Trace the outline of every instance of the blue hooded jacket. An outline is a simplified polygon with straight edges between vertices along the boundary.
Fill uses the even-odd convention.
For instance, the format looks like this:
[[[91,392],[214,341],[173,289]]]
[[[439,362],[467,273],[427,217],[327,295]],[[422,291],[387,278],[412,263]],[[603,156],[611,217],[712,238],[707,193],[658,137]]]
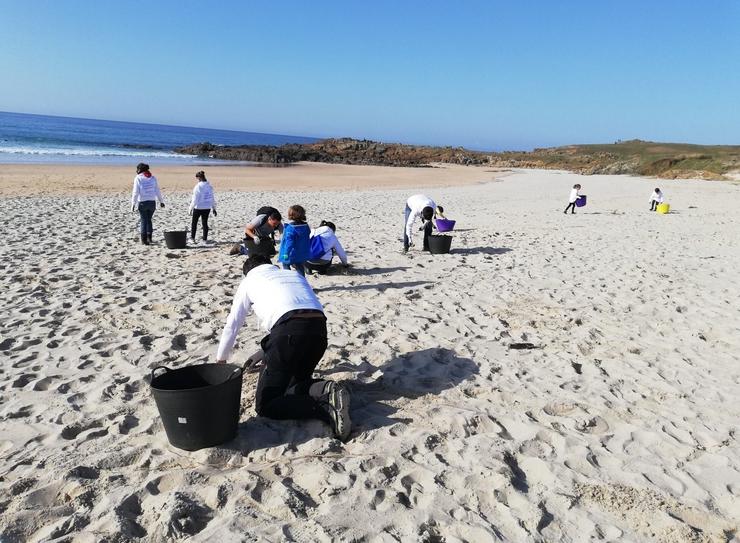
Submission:
[[[284,226],[284,230],[278,257],[278,261],[282,263],[291,264],[300,263],[308,261],[310,257],[310,228],[308,224],[304,223],[300,224],[286,223]]]

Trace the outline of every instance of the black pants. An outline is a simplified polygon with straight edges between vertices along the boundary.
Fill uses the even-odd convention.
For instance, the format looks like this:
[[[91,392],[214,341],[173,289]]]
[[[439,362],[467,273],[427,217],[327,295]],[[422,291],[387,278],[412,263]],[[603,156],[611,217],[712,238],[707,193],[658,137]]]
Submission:
[[[656,211],[657,209],[658,202],[654,200],[651,201],[651,206],[650,211]]]
[[[320,260],[308,261],[304,263],[305,268],[307,272],[311,273],[315,271],[316,272],[323,275],[328,273],[331,266],[332,260],[330,259],[328,260]]]
[[[208,232],[209,231],[208,224],[208,218],[210,213],[210,209],[194,209],[192,214],[191,231],[191,239],[195,240],[197,229],[197,224],[200,217],[202,222],[203,236],[203,240],[207,240]]]
[[[261,345],[264,352],[264,368],[258,380],[255,403],[256,411],[258,415],[276,419],[316,419],[330,423],[330,417],[321,407],[317,400],[309,395],[309,389],[312,384],[321,380],[311,378],[314,370],[326,350],[327,344],[326,320],[322,318],[292,318],[273,327],[269,335],[262,339]]]
[[[572,211],[570,212],[575,213],[576,202],[571,202],[571,203],[570,202],[566,208],[565,207],[564,213],[567,213],[570,208],[571,210]]]
[[[428,239],[432,234],[433,228],[433,224],[431,221],[427,221],[424,226],[423,241],[423,250],[429,251],[429,246]]]

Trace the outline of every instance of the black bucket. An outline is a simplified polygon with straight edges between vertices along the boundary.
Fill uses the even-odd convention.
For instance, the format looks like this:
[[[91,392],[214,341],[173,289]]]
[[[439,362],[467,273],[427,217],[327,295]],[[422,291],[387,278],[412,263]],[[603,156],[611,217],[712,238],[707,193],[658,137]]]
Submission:
[[[430,253],[435,254],[444,254],[449,253],[451,245],[452,236],[446,235],[432,235],[428,237],[428,244]]]
[[[151,389],[169,441],[175,447],[190,451],[221,444],[235,438],[239,418],[243,368],[232,364],[209,363],[184,367],[172,370],[162,365],[152,370]],[[167,371],[155,376],[155,372],[162,369]]]
[[[186,248],[187,244],[187,233],[189,232],[182,230],[184,231],[164,231],[165,242],[168,249],[182,249]]]

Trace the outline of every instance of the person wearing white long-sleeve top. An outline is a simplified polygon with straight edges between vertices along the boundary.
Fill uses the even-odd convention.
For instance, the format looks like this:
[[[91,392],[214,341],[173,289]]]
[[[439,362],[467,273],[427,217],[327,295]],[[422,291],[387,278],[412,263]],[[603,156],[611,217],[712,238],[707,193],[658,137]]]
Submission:
[[[572,189],[569,196],[569,202],[564,211],[567,215],[567,213],[570,208],[573,215],[575,212],[576,203],[580,195],[581,184],[575,184]]]
[[[321,242],[322,251],[321,255],[315,256],[306,263],[306,267],[309,272],[315,271],[321,274],[326,274],[330,268],[334,253],[338,256],[346,270],[349,266],[346,253],[342,245],[336,235],[336,226],[332,221],[322,221],[319,227],[311,231],[311,246],[313,250],[315,240],[313,239],[318,237],[319,244]]]
[[[294,270],[280,269],[270,263],[269,257],[262,255],[252,255],[245,262],[243,270],[245,276],[238,288],[218,346],[217,362],[225,362],[231,354],[238,330],[243,324],[249,312],[253,309],[261,325],[269,333],[261,341],[264,365],[258,381],[255,399],[255,408],[258,415],[276,419],[319,419],[330,425],[335,436],[343,441],[348,438],[351,428],[349,413],[349,394],[347,389],[333,381],[317,379],[311,377],[327,346],[327,327],[323,307],[305,278]]]
[[[664,202],[664,195],[661,190],[661,189],[656,187],[653,192],[650,199],[651,206],[650,211],[656,211],[658,205]]]
[[[203,236],[202,237],[204,243],[208,242],[208,231],[209,233],[208,221],[209,215],[212,209],[214,216],[217,216],[216,203],[213,188],[207,180],[204,171],[199,171],[195,175],[197,182],[193,190],[189,211],[192,216],[191,229],[191,239],[194,243],[197,230],[198,219],[200,219],[202,223]]]
[[[156,200],[158,200],[162,209],[165,205],[156,177],[149,170],[149,165],[143,163],[139,163],[136,168],[137,174],[134,180],[132,194],[132,211],[138,210],[141,219],[140,224],[141,243],[147,245],[152,244],[153,227],[152,218],[156,208]]]
[[[403,242],[404,252],[407,252],[410,246],[413,245],[412,238],[412,233],[414,222],[420,217],[423,225],[427,221],[427,226],[424,230],[424,248],[427,249],[427,237],[431,232],[432,224],[431,222],[435,214],[444,218],[442,206],[437,206],[432,199],[422,194],[417,194],[409,197],[406,203],[404,214],[404,240]]]

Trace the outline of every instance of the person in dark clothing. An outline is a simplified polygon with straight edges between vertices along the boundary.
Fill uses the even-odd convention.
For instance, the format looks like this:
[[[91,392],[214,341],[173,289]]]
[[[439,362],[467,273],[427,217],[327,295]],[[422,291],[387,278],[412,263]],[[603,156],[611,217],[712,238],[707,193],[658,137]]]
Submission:
[[[252,308],[258,318],[262,327],[270,333],[261,340],[264,366],[258,381],[255,400],[255,407],[258,415],[276,419],[319,419],[330,425],[335,437],[344,441],[348,439],[351,429],[349,410],[350,398],[348,391],[341,385],[333,381],[312,378],[313,374],[327,347],[326,319],[322,306],[304,277],[291,270],[282,270],[270,264],[269,256],[253,255],[244,264],[244,277],[238,289],[220,339],[217,355],[217,362],[225,362],[230,355],[239,329]]]

